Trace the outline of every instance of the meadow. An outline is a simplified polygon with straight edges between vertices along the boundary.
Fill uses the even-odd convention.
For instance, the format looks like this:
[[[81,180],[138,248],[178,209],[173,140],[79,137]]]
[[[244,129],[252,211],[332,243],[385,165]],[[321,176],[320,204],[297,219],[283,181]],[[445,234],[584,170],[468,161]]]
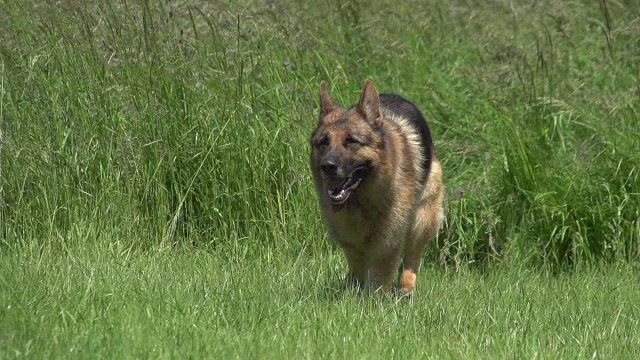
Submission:
[[[0,358],[437,358],[636,358],[640,357],[640,6],[635,0],[515,1],[315,1],[88,0],[82,1],[0,0]],[[367,77],[383,92],[400,93],[414,102],[428,117],[445,174],[447,222],[427,252],[415,296],[364,295],[343,286],[345,262],[321,221],[308,164],[308,137],[317,123],[320,80],[327,80],[333,99],[345,105],[354,104]]]

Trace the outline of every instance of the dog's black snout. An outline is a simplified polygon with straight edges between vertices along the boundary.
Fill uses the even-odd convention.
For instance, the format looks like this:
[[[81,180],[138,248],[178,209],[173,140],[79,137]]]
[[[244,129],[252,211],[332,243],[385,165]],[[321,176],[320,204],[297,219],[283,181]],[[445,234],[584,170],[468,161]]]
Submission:
[[[338,166],[336,159],[332,158],[326,158],[321,161],[320,165],[322,172],[326,174],[327,175],[335,175],[337,174]]]

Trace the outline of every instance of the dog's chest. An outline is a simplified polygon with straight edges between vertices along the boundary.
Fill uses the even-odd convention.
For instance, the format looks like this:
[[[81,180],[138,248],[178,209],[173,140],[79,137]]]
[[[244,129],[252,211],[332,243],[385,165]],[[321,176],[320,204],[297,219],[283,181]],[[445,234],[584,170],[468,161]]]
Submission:
[[[334,240],[340,245],[363,249],[370,246],[372,241],[375,241],[378,225],[368,219],[362,212],[356,211],[349,212],[345,211],[344,213],[334,213],[329,215],[328,222],[331,234]]]

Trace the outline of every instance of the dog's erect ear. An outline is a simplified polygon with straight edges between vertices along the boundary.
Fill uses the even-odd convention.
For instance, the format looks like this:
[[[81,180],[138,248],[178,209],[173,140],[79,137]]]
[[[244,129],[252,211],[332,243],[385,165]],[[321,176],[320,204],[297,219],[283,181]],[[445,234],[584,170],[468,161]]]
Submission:
[[[378,126],[382,125],[381,119],[380,108],[380,100],[379,95],[372,81],[367,79],[365,82],[360,101],[357,106],[357,111],[370,123],[374,125]]]
[[[327,85],[325,81],[321,81],[320,86],[320,116],[321,118],[325,116],[331,112],[336,108],[328,93]]]

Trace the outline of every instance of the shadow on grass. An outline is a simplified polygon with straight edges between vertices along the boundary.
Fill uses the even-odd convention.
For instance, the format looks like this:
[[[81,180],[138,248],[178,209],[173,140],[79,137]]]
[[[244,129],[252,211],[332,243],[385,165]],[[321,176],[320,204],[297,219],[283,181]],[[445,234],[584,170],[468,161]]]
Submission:
[[[322,301],[333,302],[341,302],[350,299],[368,300],[373,299],[384,301],[389,301],[393,302],[406,301],[412,302],[415,292],[411,292],[407,293],[396,287],[392,290],[387,292],[380,290],[366,290],[362,289],[355,283],[348,281],[345,276],[336,276],[325,279],[321,284],[317,291],[317,298]]]

